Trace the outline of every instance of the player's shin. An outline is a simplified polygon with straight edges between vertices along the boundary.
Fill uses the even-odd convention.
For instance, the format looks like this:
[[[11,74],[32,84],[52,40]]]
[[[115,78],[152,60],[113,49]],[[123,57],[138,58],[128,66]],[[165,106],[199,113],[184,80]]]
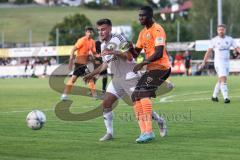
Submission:
[[[142,135],[143,134],[144,134],[146,130],[146,128],[144,118],[142,107],[141,102],[139,101],[135,101],[134,104],[134,110],[136,118],[138,122],[139,127]]]
[[[104,111],[103,114],[104,122],[107,132],[108,133],[112,135],[113,135],[113,112],[111,111]]]
[[[221,83],[220,88],[221,88],[221,92],[224,98],[224,99],[228,99],[228,90],[227,83]]]
[[[213,98],[219,97],[218,96],[218,94],[220,90],[220,82],[217,82],[215,86],[213,94]]]
[[[144,98],[140,100],[142,105],[144,118],[145,118],[146,132],[148,133],[152,133],[152,103],[150,99],[151,98]]]

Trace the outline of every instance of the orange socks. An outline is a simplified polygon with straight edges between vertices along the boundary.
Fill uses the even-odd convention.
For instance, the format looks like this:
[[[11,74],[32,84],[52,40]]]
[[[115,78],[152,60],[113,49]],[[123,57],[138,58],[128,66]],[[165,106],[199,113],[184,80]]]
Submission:
[[[147,132],[147,133],[151,133],[152,131],[152,103],[150,99],[151,98],[144,98],[139,101],[136,101],[134,104],[134,109],[136,117],[138,121],[139,126],[141,131],[141,134]]]
[[[145,122],[146,130],[145,132],[149,133],[152,132],[152,103],[150,99],[151,98],[144,98],[140,100],[142,106],[143,112],[143,114],[145,118]]]
[[[90,89],[92,94],[92,96],[96,96],[96,88],[95,84],[93,80],[90,80],[88,83]]]
[[[142,135],[146,130],[146,128],[144,118],[142,107],[142,106],[140,101],[136,101],[134,104],[134,109],[135,115],[139,125],[141,132]]]

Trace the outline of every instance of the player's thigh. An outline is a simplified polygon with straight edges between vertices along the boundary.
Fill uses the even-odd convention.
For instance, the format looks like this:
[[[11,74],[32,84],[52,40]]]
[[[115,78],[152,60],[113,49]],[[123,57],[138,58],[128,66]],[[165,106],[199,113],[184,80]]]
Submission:
[[[220,80],[220,78],[221,77],[225,77],[226,78],[229,74],[229,66],[227,65],[215,65],[215,69]],[[223,78],[221,78],[221,79],[225,79]]]
[[[76,82],[78,77],[76,75],[72,75],[71,78],[71,82],[74,83]]]
[[[137,85],[137,87],[157,87],[161,85],[169,76],[171,72],[171,69],[167,69],[169,70],[152,70],[148,72],[147,72],[142,76]]]
[[[156,96],[155,92],[160,85],[168,78],[171,72],[171,69],[167,69],[169,70],[153,70],[148,72],[143,75],[137,84],[137,85],[132,95],[132,100],[134,101],[142,98],[149,97],[156,97]]]
[[[106,91],[106,92],[110,93],[114,95],[118,98],[121,98],[124,93],[124,91],[120,84],[115,80],[114,79],[112,80],[111,81],[108,85]]]
[[[128,80],[122,79],[121,83],[120,81],[122,88],[123,88],[125,93],[127,93],[130,97],[132,95],[134,91],[139,80],[140,79],[135,78],[137,79],[134,79]]]
[[[73,75],[79,77],[80,76],[84,76],[86,73],[87,66],[83,64],[77,64],[76,62],[74,69]]]

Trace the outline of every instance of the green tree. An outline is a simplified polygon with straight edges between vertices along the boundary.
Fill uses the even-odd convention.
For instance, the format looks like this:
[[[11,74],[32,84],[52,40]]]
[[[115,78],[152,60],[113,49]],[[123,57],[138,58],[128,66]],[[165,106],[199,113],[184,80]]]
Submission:
[[[223,23],[227,25],[227,33],[232,36],[235,37],[240,37],[240,22],[239,20],[240,14],[239,10],[240,6],[240,1],[238,0],[223,0],[223,7],[222,5],[223,11]]]
[[[186,20],[183,18],[178,16],[175,21],[163,21],[160,17],[158,12],[157,14],[155,14],[154,18],[157,23],[161,24],[165,31],[167,36],[167,42],[176,42],[177,40],[177,21],[179,21],[180,25],[180,41],[182,42],[193,41],[194,39],[192,31],[192,29],[191,25],[190,25],[188,20]],[[139,33],[143,27],[137,22],[133,22],[132,25],[133,31],[133,42],[137,43],[136,42],[138,38]]]
[[[217,0],[192,0],[193,6],[190,11],[189,19],[192,26],[193,30],[194,39],[208,39],[210,36],[210,21],[212,18],[213,22],[213,26],[215,29],[217,21]]]
[[[143,27],[143,26],[140,25],[137,21],[133,21],[132,23],[132,27],[133,33],[132,31],[133,36],[132,34],[132,39],[133,43],[136,43],[138,39],[138,36]]]
[[[213,22],[213,36],[217,35],[216,34],[217,20],[217,0],[192,0],[193,6],[190,11],[190,16],[189,16],[191,27],[195,29],[193,30],[194,38],[195,39],[209,39],[210,37],[209,32],[210,34],[210,21],[212,18]],[[239,30],[240,22],[239,20],[240,14],[239,10],[240,6],[240,1],[238,0],[222,0],[223,4],[222,9],[223,19],[223,23],[227,25],[227,34],[228,34],[234,37],[239,37],[240,35],[240,28]]]
[[[91,22],[90,21],[85,15],[76,14],[68,17],[64,17],[63,21],[55,25],[50,32],[49,39],[51,41],[51,45],[55,45],[56,43],[56,31],[58,28],[59,32],[59,45],[71,45],[75,43],[79,37],[81,37],[85,35],[85,27],[88,26],[92,26]]]

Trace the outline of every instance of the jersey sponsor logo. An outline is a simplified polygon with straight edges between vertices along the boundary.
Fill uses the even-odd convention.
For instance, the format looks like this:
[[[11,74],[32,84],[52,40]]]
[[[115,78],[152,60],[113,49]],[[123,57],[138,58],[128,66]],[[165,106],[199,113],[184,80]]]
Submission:
[[[156,44],[160,44],[164,43],[164,38],[160,37],[157,37],[156,40]]]

